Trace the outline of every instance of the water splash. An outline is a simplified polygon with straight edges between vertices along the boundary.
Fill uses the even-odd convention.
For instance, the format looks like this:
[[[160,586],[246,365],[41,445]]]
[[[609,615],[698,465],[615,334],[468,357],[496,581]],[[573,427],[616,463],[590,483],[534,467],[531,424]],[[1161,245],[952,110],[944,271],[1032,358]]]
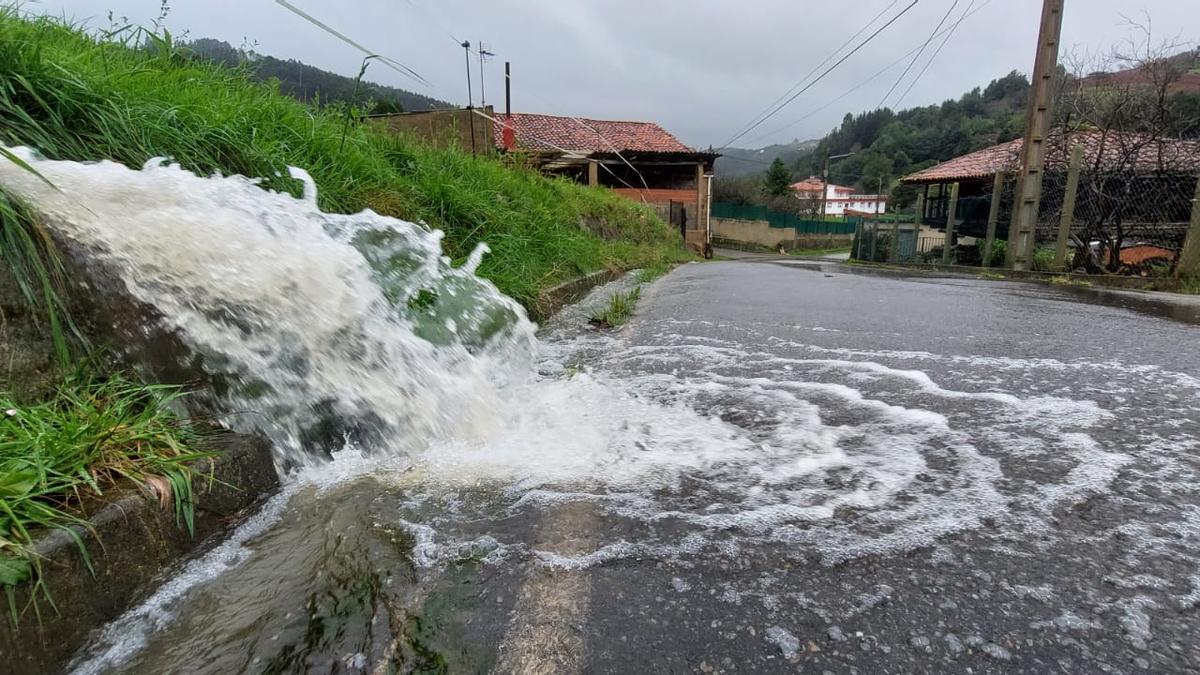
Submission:
[[[84,163],[45,160],[24,147],[12,150],[55,186],[10,162],[0,162],[0,181],[7,190],[32,204],[51,229],[118,274],[133,297],[159,311],[164,330],[176,332],[215,371],[237,383],[225,402],[228,411],[252,410],[262,414],[228,416],[230,427],[264,430],[274,443],[282,467],[314,462],[312,435],[323,426],[369,434],[375,451],[404,452],[437,438],[485,436],[498,408],[497,384],[522,380],[529,369],[535,331],[521,307],[474,273],[486,249],[481,246],[463,267],[454,268],[441,252],[439,231],[368,211],[350,215],[327,214],[318,209],[315,185],[303,170],[290,170],[304,185],[303,197],[266,191],[245,177],[201,177],[156,158],[137,171],[112,162]]]

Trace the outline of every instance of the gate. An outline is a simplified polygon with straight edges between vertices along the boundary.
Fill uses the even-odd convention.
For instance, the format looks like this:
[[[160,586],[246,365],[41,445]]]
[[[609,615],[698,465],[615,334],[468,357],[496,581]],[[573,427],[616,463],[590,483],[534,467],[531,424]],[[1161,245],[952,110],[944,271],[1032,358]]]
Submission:
[[[670,201],[670,222],[679,229],[681,237],[686,241],[687,219],[687,211],[684,202]]]

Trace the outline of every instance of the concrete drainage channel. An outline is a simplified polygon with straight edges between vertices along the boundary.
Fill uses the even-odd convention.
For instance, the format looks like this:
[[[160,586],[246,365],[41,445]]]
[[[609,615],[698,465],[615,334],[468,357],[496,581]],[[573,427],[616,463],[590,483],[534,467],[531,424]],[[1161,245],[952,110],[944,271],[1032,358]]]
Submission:
[[[193,536],[149,495],[134,490],[108,495],[99,503],[89,504],[88,526],[73,527],[73,534],[57,530],[46,535],[36,548],[43,561],[41,580],[50,597],[29,581],[13,588],[12,600],[20,616],[6,611],[0,638],[0,660],[14,672],[60,672],[93,632],[148,598],[184,561],[217,545],[281,486],[268,441],[259,437],[215,429],[205,440],[203,450],[215,453],[211,465],[195,483],[196,504]],[[88,308],[85,317],[92,330],[110,342],[128,345],[123,357],[159,381],[201,381],[205,385],[196,397],[204,406],[209,403],[203,389],[223,385],[196,374],[198,365],[171,334],[147,337],[140,327],[154,322],[146,310],[123,296],[114,281],[88,272],[88,282],[76,289],[75,305]],[[544,292],[531,312],[535,320],[546,321],[564,307],[586,296],[591,290],[624,276],[623,270],[602,270],[566,282]],[[521,663],[538,654],[544,630],[530,625],[515,629],[507,657]],[[530,597],[545,597],[548,589],[542,589]],[[80,550],[76,537],[85,545],[87,556]]]
[[[204,449],[219,453],[212,466],[212,482],[197,480],[194,536],[174,520],[174,515],[143,493],[136,492],[114,495],[89,518],[89,528],[75,527],[74,531],[89,551],[90,568],[74,538],[63,531],[54,531],[39,543],[43,571],[42,580],[49,591],[53,605],[29,582],[14,589],[15,607],[23,608],[37,602],[38,612],[25,612],[14,625],[10,611],[6,613],[7,630],[0,630],[0,659],[14,672],[56,672],[87,639],[92,630],[120,616],[124,610],[145,598],[164,580],[175,562],[213,543],[255,509],[258,503],[279,486],[268,443],[256,437],[223,432],[208,440]]]

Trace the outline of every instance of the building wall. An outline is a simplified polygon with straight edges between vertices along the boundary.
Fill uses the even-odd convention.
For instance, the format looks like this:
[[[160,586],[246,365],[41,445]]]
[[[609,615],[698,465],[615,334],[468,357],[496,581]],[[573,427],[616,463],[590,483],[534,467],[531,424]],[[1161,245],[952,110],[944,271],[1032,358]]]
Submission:
[[[493,127],[491,121],[471,110],[462,109],[403,113],[378,116],[369,118],[370,123],[383,127],[393,133],[411,134],[438,148],[457,147],[468,153],[487,154],[494,152]],[[489,118],[494,116],[492,106],[481,109]]]
[[[615,192],[629,199],[647,204],[653,208],[664,221],[670,222],[669,202],[679,202],[683,204],[687,213],[686,229],[683,234],[685,245],[703,255],[708,243],[708,236],[706,220],[707,197],[704,180],[700,180],[697,187],[686,189],[648,189],[614,188]],[[703,179],[702,166],[698,175]]]

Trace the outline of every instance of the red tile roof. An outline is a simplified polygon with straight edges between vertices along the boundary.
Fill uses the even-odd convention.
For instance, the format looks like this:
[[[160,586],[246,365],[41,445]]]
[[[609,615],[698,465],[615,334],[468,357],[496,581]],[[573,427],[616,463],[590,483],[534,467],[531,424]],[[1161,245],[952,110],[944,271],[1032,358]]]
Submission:
[[[582,153],[611,153],[615,149],[620,152],[692,153],[693,149],[683,144],[657,124],[646,122],[612,121],[581,118],[577,121],[570,117],[523,113],[513,113],[510,119],[515,135],[517,149],[529,151],[556,151],[556,147]],[[508,118],[498,113],[493,124],[496,146],[503,149],[503,126]]]
[[[791,185],[791,190],[798,192],[815,192],[819,193],[824,191],[824,183],[821,178],[813,176]]]
[[[815,192],[820,193],[824,191],[824,182],[820,177],[814,176],[810,176],[809,178],[791,185],[792,190],[798,192]],[[835,192],[848,194],[854,192],[854,188],[831,184],[830,187],[834,188]]]
[[[1061,137],[1052,138],[1046,159],[1048,168],[1064,171],[1068,163],[1068,148],[1076,142],[1084,146],[1084,166],[1096,163],[1099,158],[1102,168],[1117,171],[1150,172],[1163,168],[1176,171],[1191,172],[1200,170],[1200,142],[1168,139],[1155,139],[1142,134],[1119,132],[1080,131],[1068,135],[1065,140]],[[905,176],[901,181],[907,183],[931,183],[989,177],[1001,171],[1012,172],[1019,168],[1024,139],[1018,139],[963,155],[924,170]]]

